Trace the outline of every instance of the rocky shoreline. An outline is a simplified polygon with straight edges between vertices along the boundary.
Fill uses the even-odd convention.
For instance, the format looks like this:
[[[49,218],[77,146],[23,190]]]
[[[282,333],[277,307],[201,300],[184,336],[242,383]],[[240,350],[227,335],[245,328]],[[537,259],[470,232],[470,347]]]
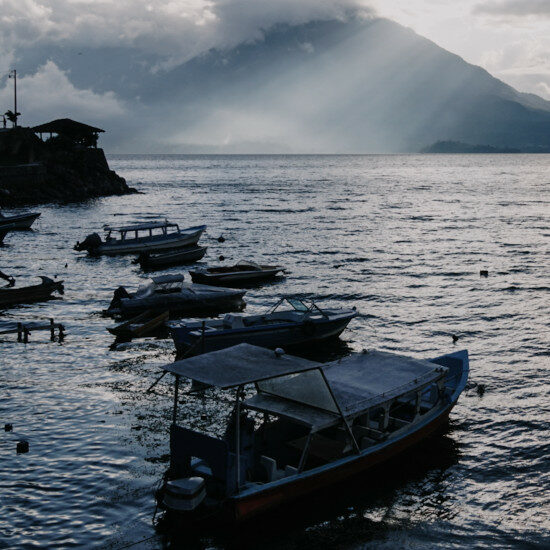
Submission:
[[[64,203],[81,201],[99,197],[137,193],[135,189],[129,187],[123,178],[110,169],[102,148],[47,147],[25,128],[19,128],[14,132],[5,132],[0,135],[0,207],[12,207],[52,202]]]

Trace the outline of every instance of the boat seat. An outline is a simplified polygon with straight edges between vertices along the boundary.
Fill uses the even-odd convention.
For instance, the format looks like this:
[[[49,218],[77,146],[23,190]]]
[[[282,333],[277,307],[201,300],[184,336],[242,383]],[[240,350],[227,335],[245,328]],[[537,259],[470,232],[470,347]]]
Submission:
[[[298,474],[298,469],[295,467],[288,465],[286,465],[285,468],[285,477],[289,477]]]
[[[265,468],[268,482],[273,481],[277,479],[277,466],[276,461],[272,458],[262,455],[260,457],[260,464]]]
[[[244,322],[242,316],[228,313],[224,316],[223,321],[224,326],[230,328],[234,329],[239,328],[245,328]]]

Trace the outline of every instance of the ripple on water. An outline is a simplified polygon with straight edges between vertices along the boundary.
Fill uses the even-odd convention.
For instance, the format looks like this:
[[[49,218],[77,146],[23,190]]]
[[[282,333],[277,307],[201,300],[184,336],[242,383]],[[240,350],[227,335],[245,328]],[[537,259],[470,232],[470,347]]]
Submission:
[[[67,326],[67,337],[62,346],[34,333],[27,347],[6,336],[0,342],[0,419],[13,424],[14,432],[0,432],[1,499],[0,547],[120,547],[136,542],[138,547],[162,548],[163,541],[153,530],[154,492],[168,461],[167,428],[171,412],[170,386],[161,382],[154,393],[145,394],[162,364],[174,359],[171,341],[150,339],[114,347],[105,327],[112,322],[100,315],[120,283],[135,288],[145,277],[128,258],[88,258],[71,250],[74,243],[116,217],[117,223],[166,215],[184,226],[207,223],[208,261],[215,263],[223,253],[226,265],[247,256],[263,263],[282,263],[292,272],[282,282],[249,290],[247,312],[263,311],[282,294],[316,297],[329,306],[357,307],[359,314],[335,350],[319,349],[317,360],[369,347],[428,357],[467,347],[471,357],[471,384],[454,410],[447,433],[408,453],[407,457],[326,495],[284,510],[284,520],[265,518],[240,533],[212,533],[191,540],[187,532],[175,537],[174,546],[266,548],[338,547],[342,548],[471,547],[474,533],[476,548],[541,547],[548,543],[547,458],[549,362],[548,237],[550,189],[542,184],[550,163],[549,156],[376,156],[372,157],[113,156],[111,166],[146,194],[111,198],[64,206],[44,205],[35,232],[10,235],[0,250],[1,270],[17,276],[19,285],[41,273],[65,279],[66,293],[62,300],[11,309],[6,318],[53,317]],[[212,433],[218,433],[231,404],[225,395],[212,405],[193,397],[182,405],[182,422],[205,429],[205,419],[213,419]],[[22,437],[30,441],[30,453],[17,455],[14,446]],[[480,280],[479,269],[489,269],[489,278]],[[451,334],[461,337],[454,347]]]

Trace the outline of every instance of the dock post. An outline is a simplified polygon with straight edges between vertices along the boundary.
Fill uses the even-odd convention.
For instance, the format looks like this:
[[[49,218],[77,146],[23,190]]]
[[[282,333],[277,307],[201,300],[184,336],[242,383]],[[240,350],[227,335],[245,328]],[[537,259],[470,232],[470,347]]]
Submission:
[[[52,318],[50,318],[50,340],[53,342],[55,339],[55,328],[54,319]]]
[[[23,331],[21,322],[18,322],[17,325],[17,331],[18,335],[17,340],[18,342],[22,342],[22,333]]]
[[[23,343],[28,343],[28,337],[30,333],[30,332],[26,326],[23,326]]]

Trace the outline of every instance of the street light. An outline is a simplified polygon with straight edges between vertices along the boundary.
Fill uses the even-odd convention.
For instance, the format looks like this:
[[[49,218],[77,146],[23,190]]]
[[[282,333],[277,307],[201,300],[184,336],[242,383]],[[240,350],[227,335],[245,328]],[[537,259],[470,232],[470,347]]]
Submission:
[[[17,127],[17,117],[21,114],[17,110],[17,72],[15,68],[8,73],[8,78],[14,78],[14,112],[8,110],[5,114],[12,123],[14,127]]]

